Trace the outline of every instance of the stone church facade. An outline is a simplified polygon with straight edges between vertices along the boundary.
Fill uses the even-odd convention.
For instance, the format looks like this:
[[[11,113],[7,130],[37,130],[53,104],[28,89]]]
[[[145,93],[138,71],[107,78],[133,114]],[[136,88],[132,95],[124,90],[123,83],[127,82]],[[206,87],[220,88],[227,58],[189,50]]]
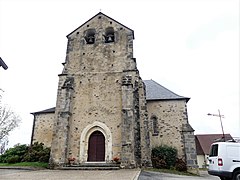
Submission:
[[[114,158],[119,158],[121,163],[121,168],[132,168],[146,166],[151,166],[151,150],[153,147],[166,144],[177,148],[179,158],[184,159],[190,169],[197,167],[195,141],[193,131],[188,121],[187,108],[188,98],[176,94],[152,80],[143,81],[140,76],[136,64],[136,60],[133,56],[133,48],[134,32],[129,28],[100,12],[68,35],[67,36],[68,40],[66,56],[62,73],[59,76],[56,107],[33,113],[34,119],[31,143],[37,142],[42,142],[47,146],[51,147],[51,152],[50,165],[54,168],[62,167],[67,164],[69,158],[75,158],[74,163],[79,165],[86,163],[97,162],[112,163]]]

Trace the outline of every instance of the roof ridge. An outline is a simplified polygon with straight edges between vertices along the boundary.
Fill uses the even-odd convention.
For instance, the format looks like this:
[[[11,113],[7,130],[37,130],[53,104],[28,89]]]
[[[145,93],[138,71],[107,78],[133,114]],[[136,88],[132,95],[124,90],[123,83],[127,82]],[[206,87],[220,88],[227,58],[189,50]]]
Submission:
[[[91,18],[86,21],[71,32],[66,36],[68,39],[68,35],[69,36],[73,33],[78,29],[85,25],[86,24],[97,16],[100,15],[102,15],[112,20],[113,21],[114,21],[124,27],[133,32],[133,40],[134,38],[134,31],[130,28],[124,25],[116,20],[101,12],[98,13]]]

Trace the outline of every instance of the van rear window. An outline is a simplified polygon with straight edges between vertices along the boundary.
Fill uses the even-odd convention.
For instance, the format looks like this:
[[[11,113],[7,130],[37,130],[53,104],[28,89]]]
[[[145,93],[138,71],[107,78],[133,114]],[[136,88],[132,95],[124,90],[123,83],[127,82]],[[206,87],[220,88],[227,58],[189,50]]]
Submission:
[[[211,148],[209,157],[219,156],[218,155],[218,144],[215,144],[211,146]]]

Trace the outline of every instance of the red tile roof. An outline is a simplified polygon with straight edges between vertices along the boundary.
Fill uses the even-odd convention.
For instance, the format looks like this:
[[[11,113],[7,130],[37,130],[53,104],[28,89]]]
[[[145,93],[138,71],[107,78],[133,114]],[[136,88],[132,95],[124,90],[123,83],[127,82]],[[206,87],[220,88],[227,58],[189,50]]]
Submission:
[[[202,134],[200,135],[195,135],[196,148],[197,154],[198,155],[208,155],[210,150],[210,147],[212,143],[217,141],[221,141],[223,137],[223,134]],[[226,141],[231,140],[232,140],[232,136],[229,134],[225,134],[225,137]]]

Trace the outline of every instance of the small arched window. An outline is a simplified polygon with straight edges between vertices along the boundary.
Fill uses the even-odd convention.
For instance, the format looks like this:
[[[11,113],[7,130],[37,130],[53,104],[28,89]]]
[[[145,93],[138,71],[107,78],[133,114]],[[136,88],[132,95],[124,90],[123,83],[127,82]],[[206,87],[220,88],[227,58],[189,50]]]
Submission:
[[[95,42],[95,29],[91,29],[87,30],[85,37],[86,43],[89,44],[94,44]]]
[[[152,116],[151,118],[153,130],[153,135],[158,135],[159,131],[158,130],[158,120],[156,116]]]
[[[105,43],[110,43],[115,41],[114,30],[112,27],[107,27],[109,28],[106,28],[104,37],[105,39]]]

